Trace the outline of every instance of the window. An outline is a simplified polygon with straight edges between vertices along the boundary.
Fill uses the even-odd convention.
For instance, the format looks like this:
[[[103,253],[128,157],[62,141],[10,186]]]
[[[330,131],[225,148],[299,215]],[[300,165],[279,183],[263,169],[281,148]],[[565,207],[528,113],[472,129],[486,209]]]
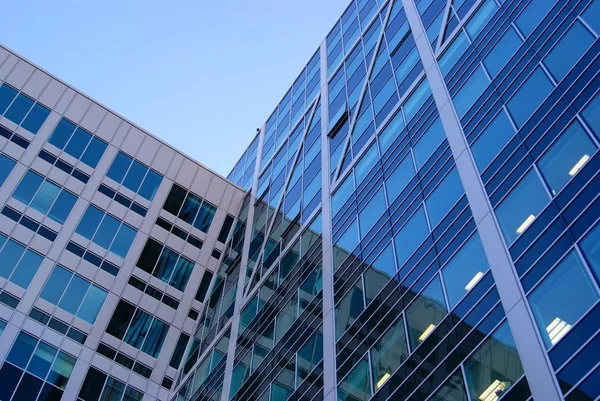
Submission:
[[[73,194],[44,178],[30,169],[25,175],[18,186],[13,193],[12,197],[22,202],[44,215],[46,215],[59,224],[63,224],[70,213],[78,198]]]
[[[18,92],[7,84],[2,84],[0,87],[0,114],[4,114],[4,117],[26,129],[31,133],[36,134],[48,117],[50,110],[23,94]]]
[[[463,30],[460,31],[460,32],[449,46],[440,59],[438,63],[441,71],[444,76],[451,70],[461,57],[469,46],[469,42]]]
[[[29,400],[36,401],[60,400],[73,371],[76,360],[69,355],[44,342],[25,333],[20,331],[10,351],[4,364],[0,370],[0,377],[2,377],[2,386],[0,386],[0,399],[7,401]]]
[[[134,347],[151,356],[157,358],[160,352],[168,331],[169,325],[143,311],[124,301],[120,300],[113,314],[106,330],[106,332]]]
[[[597,17],[600,15],[600,0],[593,0],[587,8],[582,15],[582,17],[596,33],[600,33],[600,18]]]
[[[474,288],[489,269],[488,261],[478,234],[477,233],[472,236],[442,269],[442,276],[450,308],[451,310],[457,305],[464,295]]]
[[[323,336],[319,329],[300,349],[297,356],[296,377],[297,377],[296,384],[296,388],[307,378],[309,374],[319,363],[323,358]]]
[[[493,80],[501,70],[517,51],[521,45],[522,41],[515,30],[511,26],[500,39],[483,60],[483,63]]]
[[[438,117],[434,123],[430,126],[420,139],[415,143],[413,150],[417,169],[420,169],[436,150],[446,137],[441,121]]]
[[[80,160],[94,169],[103,155],[107,147],[107,143],[103,141],[67,120],[62,118],[59,122],[50,136],[48,142],[76,159]]]
[[[101,288],[59,266],[56,265],[41,293],[41,297],[47,301],[70,313],[91,324],[94,324],[96,318],[107,296],[107,292]]]
[[[489,79],[481,67],[477,67],[477,68],[464,84],[453,97],[454,105],[459,118],[462,118],[483,93],[489,84]]]
[[[16,163],[16,162],[0,153],[0,187],[2,186],[6,179],[9,175],[14,167]]]
[[[191,261],[172,250],[163,246],[152,238],[149,238],[141,254],[136,266],[164,282],[181,291],[184,291],[194,267],[194,262]]]
[[[503,233],[508,245],[512,244],[533,222],[549,201],[549,197],[542,183],[534,169],[530,169],[523,179],[518,183],[496,209],[496,215]]]
[[[0,259],[3,263],[0,263],[0,276],[7,279],[23,288],[27,289],[43,260],[43,257],[1,234],[0,235]]]
[[[462,196],[464,191],[460,177],[455,166],[433,191],[425,201],[429,218],[429,221],[432,227],[436,227],[438,223],[442,220],[451,209]]]
[[[342,236],[338,239],[334,245],[334,270],[336,270],[359,243],[359,233],[356,218],[346,230]]]
[[[597,280],[600,281],[600,225],[596,225],[585,237],[580,244],[583,253],[587,259],[589,264],[595,275]]]
[[[90,367],[84,381],[78,396],[77,401],[142,401],[144,394],[120,381],[100,371],[93,367]]]
[[[504,322],[465,362],[464,367],[469,391],[473,400],[489,400],[501,398],[509,389],[524,373],[516,347],[508,323]]]
[[[183,332],[181,332],[177,343],[174,351],[171,357],[169,364],[172,368],[178,369],[182,359],[188,343],[190,336]]]
[[[476,12],[470,20],[466,25],[466,30],[471,38],[475,38],[481,31],[485,27],[487,23],[495,13],[497,11],[498,7],[494,1],[495,0],[486,0],[482,5]]]
[[[369,377],[369,364],[366,358],[364,358],[356,364],[352,370],[339,384],[337,390],[337,401],[365,401],[369,400],[372,394],[371,385]]]
[[[138,231],[94,206],[90,204],[79,223],[75,233],[77,233],[90,241],[124,259],[125,258],[134,239]]]
[[[379,219],[382,214],[386,209],[386,204],[384,192],[383,188],[380,188],[359,213],[359,221],[361,238],[364,238]]]
[[[521,127],[541,104],[554,88],[548,77],[540,67],[537,67],[531,75],[527,79],[508,102],[507,107],[517,127]]]
[[[590,278],[577,254],[573,251],[563,259],[549,275],[545,277],[541,284],[532,291],[528,298],[541,335],[548,349],[566,335],[579,318],[600,298]]]
[[[430,284],[417,296],[415,300],[409,307],[406,312],[408,331],[411,348],[413,350],[421,343],[427,339],[446,315],[447,309],[440,280],[437,275]]]
[[[585,53],[595,40],[594,36],[591,33],[582,23],[576,20],[573,24],[544,59],[544,62],[558,83],[560,82]]]
[[[336,342],[354,322],[362,312],[364,310],[363,289],[362,281],[360,277],[350,290],[338,304],[335,308],[336,336]]]
[[[552,8],[557,0],[532,0],[514,22],[521,31],[525,37],[529,36]]]
[[[333,195],[331,201],[332,215],[335,216],[341,209],[354,191],[354,178],[352,174],[349,174],[339,186]]]
[[[591,127],[592,131],[596,134],[596,137],[600,138],[600,94],[596,94],[594,98],[590,102],[581,113],[587,124]]]
[[[289,328],[290,328],[297,317],[298,303],[297,297],[293,296],[284,307],[281,311],[277,317],[276,322],[276,331],[275,342],[280,341]]]
[[[363,276],[365,285],[365,299],[368,306],[372,301],[385,286],[391,278],[395,276],[396,272],[396,267],[394,259],[394,254],[392,246],[390,242],[381,254],[378,255],[376,260],[368,267]]]
[[[379,136],[379,142],[380,148],[382,153],[385,154],[386,152],[393,143],[400,133],[404,127],[404,123],[402,114],[400,108],[391,120],[381,132]]]
[[[368,176],[372,169],[379,159],[378,152],[376,144],[373,144],[365,153],[354,169],[356,182],[356,186],[359,186],[367,176]]]
[[[596,146],[586,133],[581,125],[575,120],[561,135],[538,161],[539,168],[554,195],[558,193],[578,171],[582,169],[596,150]]]
[[[218,241],[222,243],[225,243],[228,237],[228,235],[230,231],[234,221],[234,217],[228,214],[225,218],[225,219],[218,236]]]
[[[505,112],[501,110],[488,126],[484,129],[482,133],[475,141],[471,147],[476,164],[480,172],[484,171],[506,145],[515,134],[515,132]]]
[[[174,184],[164,204],[163,209],[178,217],[189,224],[202,231],[207,233],[210,228],[213,219],[216,212],[216,207],[194,194],[184,189],[176,184]]]
[[[119,152],[116,156],[110,168],[107,173],[108,177],[148,200],[152,201],[162,181],[162,176],[121,152]]]
[[[402,266],[409,258],[429,234],[429,230],[425,215],[424,208],[420,207],[394,237],[398,266]]]
[[[403,105],[403,109],[405,117],[407,123],[411,121],[411,120],[420,109],[425,102],[431,94],[431,91],[427,79],[424,79],[418,86],[405,102]]]
[[[431,401],[468,401],[467,395],[465,390],[465,386],[463,378],[459,371],[451,376],[436,392],[431,399]],[[496,398],[490,398],[491,400]]]
[[[411,180],[414,177],[415,171],[412,158],[409,153],[398,165],[385,181],[385,185],[388,202],[391,204]]]
[[[381,387],[404,361],[408,356],[409,352],[404,327],[404,323],[402,317],[396,321],[371,349],[371,366],[375,392]]]

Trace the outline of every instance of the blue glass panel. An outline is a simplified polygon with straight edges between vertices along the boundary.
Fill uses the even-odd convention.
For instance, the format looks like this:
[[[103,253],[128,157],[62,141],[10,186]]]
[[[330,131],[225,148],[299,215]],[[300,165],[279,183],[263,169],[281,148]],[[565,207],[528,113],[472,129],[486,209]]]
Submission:
[[[4,116],[16,124],[20,125],[23,120],[33,105],[34,101],[27,97],[21,94],[19,94],[11,105],[7,111]]]
[[[103,141],[95,137],[93,137],[83,155],[80,160],[94,169],[103,155],[108,145]]]
[[[138,193],[147,200],[152,201],[162,181],[162,176],[155,172],[151,170],[149,170],[140,189]]]
[[[477,67],[477,68],[468,80],[464,84],[458,92],[454,95],[453,100],[459,118],[462,118],[489,85],[489,80],[485,73],[481,67]]]
[[[386,126],[379,136],[379,142],[382,154],[385,154],[386,152],[393,143],[400,133],[405,126],[401,109],[398,109],[395,115],[391,120]]]
[[[194,222],[202,201],[200,198],[190,193],[189,192],[179,213],[178,217],[191,225]]]
[[[35,351],[27,368],[28,372],[43,378],[45,378],[49,371],[57,352],[57,349],[46,344],[40,341]]]
[[[4,113],[10,104],[15,98],[18,92],[12,88],[5,84],[0,86],[0,114],[4,114]]]
[[[174,272],[169,282],[169,284],[180,291],[184,291],[187,285],[187,283],[192,272],[193,271],[194,263],[190,261],[183,257],[180,257],[178,261]]]
[[[111,252],[124,259],[126,256],[137,233],[137,231],[126,224],[122,224],[110,249]]]
[[[332,211],[332,215],[335,216],[346,202],[350,196],[354,191],[354,179],[353,174],[349,174],[338,188],[332,196],[331,205]]]
[[[594,41],[595,39],[589,30],[578,20],[574,23],[545,58],[544,62],[558,83],[560,82],[569,71],[584,54]]]
[[[105,249],[109,249],[110,246],[121,224],[120,221],[109,215],[105,214],[104,218],[101,223],[96,233],[93,238],[93,242]]]
[[[38,191],[30,205],[34,209],[45,215],[47,214],[50,208],[56,199],[58,195],[61,190],[58,186],[48,181],[44,181],[40,187]]]
[[[24,254],[12,275],[10,281],[26,289],[27,289],[33,278],[38,271],[39,267],[43,260],[43,257],[32,251],[26,250]]]
[[[498,9],[498,7],[493,0],[486,0],[476,12],[470,20],[466,25],[466,30],[471,38],[474,38],[478,35]]]
[[[76,230],[76,234],[77,233],[89,240],[91,240],[96,230],[100,224],[104,215],[104,212],[93,206],[89,205]]]
[[[44,287],[40,297],[55,305],[57,305],[61,297],[73,274],[68,271],[60,266],[56,266],[50,276]]]
[[[193,226],[206,233],[209,231],[213,219],[216,212],[216,207],[204,201],[201,206],[198,214],[193,224]]]
[[[38,103],[36,103],[27,116],[21,126],[29,131],[34,134],[36,134],[46,120],[50,112],[47,108]]]
[[[144,352],[155,358],[157,358],[160,352],[168,331],[169,327],[168,325],[158,319],[154,319],[151,326],[146,339],[141,349]]]
[[[96,286],[92,285],[89,290],[77,314],[78,317],[87,322],[93,325],[99,312],[102,307],[107,295],[107,292]]]
[[[369,174],[371,170],[378,160],[378,152],[377,147],[374,143],[365,153],[354,169],[355,173],[355,179],[357,188],[362,182]]]
[[[469,45],[467,38],[462,29],[457,36],[449,46],[440,59],[438,64],[443,75],[446,75],[454,66],[467,49]]]
[[[0,253],[0,259],[2,262],[0,265],[0,277],[9,278],[18,262],[26,249],[23,246],[9,239]]]
[[[471,147],[476,164],[480,172],[483,172],[509,141],[514,136],[515,132],[505,112],[502,110],[484,130],[480,136],[476,140]]]
[[[432,228],[436,226],[445,216],[456,203],[464,193],[464,191],[457,169],[453,168],[450,172],[435,189],[425,201],[430,223]]]
[[[402,266],[409,258],[428,235],[429,231],[423,207],[420,207],[410,219],[402,228],[394,238],[398,266]]]
[[[386,209],[386,204],[384,192],[383,188],[380,188],[376,194],[373,197],[359,213],[359,224],[360,228],[361,238],[364,238],[381,216]]]
[[[503,233],[506,240],[509,245],[529,227],[549,201],[549,197],[542,183],[534,169],[531,169],[525,176],[512,190],[496,209],[496,214]]]
[[[29,170],[25,175],[18,186],[15,190],[12,197],[28,205],[31,201],[44,180],[41,176]]]
[[[430,126],[422,137],[418,140],[413,149],[417,169],[420,169],[443,141],[446,138],[444,129],[439,118],[437,118],[434,123]]]
[[[583,14],[582,13],[582,17],[596,33],[600,33],[600,0],[593,0]]]
[[[431,91],[427,79],[424,79],[406,101],[403,106],[404,115],[407,123],[411,120],[431,94]]]
[[[19,367],[25,369],[31,356],[32,355],[37,344],[38,340],[31,336],[23,332],[20,332],[7,357],[6,360]]]
[[[76,128],[77,127],[66,119],[61,119],[55,128],[48,141],[53,145],[60,149],[64,149]]]
[[[580,245],[583,253],[587,259],[588,262],[595,276],[597,281],[600,282],[600,224],[597,224],[586,236],[582,241]]]
[[[410,152],[401,162],[385,181],[385,185],[387,194],[388,202],[391,204],[394,200],[406,186],[414,176],[415,172],[412,158]]]
[[[583,110],[581,114],[587,123],[591,128],[598,138],[600,138],[600,94],[597,94]]]
[[[48,216],[58,223],[63,224],[70,213],[76,202],[78,197],[65,190],[62,190],[59,195],[56,201],[50,211]]]
[[[132,346],[139,349],[143,343],[144,339],[146,336],[152,320],[152,316],[145,312],[139,309],[137,309],[135,314],[128,329],[124,336],[123,341]]]
[[[511,26],[483,60],[483,63],[491,77],[495,78],[498,74],[519,48],[522,43],[522,41],[515,30]]]
[[[517,91],[507,104],[507,107],[516,125],[519,127],[523,125],[551,92],[554,88],[548,77],[540,67],[538,67]]]
[[[411,346],[413,350],[431,334],[447,313],[447,309],[442,288],[439,277],[437,275],[432,281],[415,300],[408,308],[406,314],[407,327]]]
[[[148,170],[149,169],[145,167],[138,162],[134,160],[122,184],[127,188],[137,193],[138,190]]]
[[[356,220],[352,222],[352,223],[334,245],[334,270],[338,268],[343,261],[354,249],[359,243],[359,239],[358,226]]]
[[[83,153],[90,141],[92,137],[90,134],[80,128],[77,128],[74,133],[67,145],[64,151],[77,159],[81,157]]]
[[[529,36],[546,15],[553,7],[557,0],[532,0],[514,22],[521,31],[525,37]]]
[[[116,156],[112,164],[107,173],[107,176],[115,181],[120,184],[125,176],[133,160],[120,151]]]
[[[0,187],[2,186],[9,174],[10,174],[16,163],[16,162],[9,158],[1,154],[0,155]]]
[[[71,314],[75,315],[80,305],[83,300],[88,289],[91,283],[87,281],[76,275],[73,275],[73,277],[65,291],[63,296],[58,306]]]
[[[168,283],[173,271],[175,268],[179,255],[170,249],[165,247],[161,253],[155,268],[152,275],[158,278],[163,282]]]

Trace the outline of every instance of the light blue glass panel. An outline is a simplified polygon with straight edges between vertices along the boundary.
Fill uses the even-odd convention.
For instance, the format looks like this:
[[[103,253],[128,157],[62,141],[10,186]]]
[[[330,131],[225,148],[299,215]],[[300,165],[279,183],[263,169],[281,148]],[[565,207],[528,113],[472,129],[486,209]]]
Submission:
[[[28,205],[31,201],[44,180],[41,176],[30,170],[29,169],[15,190],[12,197]]]
[[[414,68],[414,67],[419,61],[419,54],[416,45],[404,59],[398,67],[395,72],[396,80],[398,83],[398,85],[402,84]]]
[[[359,213],[359,221],[361,238],[364,238],[374,225],[379,219],[382,214],[386,209],[386,205],[384,191],[381,187],[376,194],[369,201],[366,205]]]
[[[409,122],[420,109],[424,103],[429,97],[431,95],[431,91],[427,79],[424,79],[406,101],[403,106],[403,109],[406,121]]]
[[[530,169],[523,179],[518,183],[501,203],[496,207],[496,214],[505,239],[510,246],[532,223],[549,201],[549,197],[542,183],[534,169]]]
[[[395,115],[390,121],[385,128],[381,133],[379,137],[379,143],[382,154],[386,152],[394,141],[397,138],[404,127],[404,123],[402,114],[399,108]]]
[[[394,238],[398,266],[402,266],[409,258],[428,235],[429,231],[423,207],[420,207],[402,228]]]
[[[55,348],[43,342],[39,342],[29,364],[28,363],[27,372],[28,372],[39,377],[45,378],[49,371],[58,350]]]
[[[62,389],[65,389],[69,379],[73,371],[76,361],[76,359],[60,351],[59,351],[57,356],[52,366],[52,368],[48,376],[47,381],[52,383],[56,385]]]
[[[109,249],[110,246],[118,230],[120,225],[120,221],[109,215],[105,214],[104,218],[97,231],[93,238],[93,242],[105,249]]]
[[[331,205],[332,211],[332,215],[335,216],[346,202],[350,196],[354,191],[354,179],[353,174],[349,174],[336,191],[332,196]]]
[[[512,97],[506,105],[516,125],[520,128],[541,104],[554,88],[548,77],[539,66],[534,71]]]
[[[91,282],[89,282],[76,275],[74,275],[67,288],[58,306],[71,314],[75,315],[86,294]]]
[[[378,153],[376,144],[372,144],[371,146],[365,153],[354,169],[355,173],[356,186],[358,187],[366,177],[367,177],[378,160]]]
[[[139,191],[139,195],[150,201],[152,201],[162,181],[162,176],[151,170],[149,170]]]
[[[111,252],[124,259],[126,256],[137,233],[137,231],[131,227],[125,224],[122,224],[110,248]]]
[[[27,289],[33,278],[37,272],[43,260],[43,257],[32,251],[26,250],[24,254],[12,275],[10,281],[26,289]]]
[[[444,76],[448,74],[448,73],[454,66],[467,49],[469,45],[469,43],[465,34],[461,29],[461,31],[449,46],[440,59],[438,63],[441,71]]]
[[[56,201],[50,211],[48,216],[58,223],[63,224],[70,213],[76,202],[78,198],[74,195],[67,191],[63,189],[59,195]]]
[[[1,154],[0,155],[0,187],[2,186],[9,174],[10,174],[16,163],[16,162],[9,158]]]
[[[413,149],[417,170],[420,169],[431,156],[446,137],[443,127],[439,118],[437,118],[431,126],[427,130],[424,135],[420,138],[414,146]]]
[[[122,184],[127,188],[137,193],[145,176],[149,169],[138,162],[134,160]]]
[[[552,192],[555,196],[562,189],[577,172],[581,170],[596,150],[596,146],[578,122],[574,121],[561,135],[541,158],[537,163]]]
[[[89,240],[91,240],[96,230],[100,224],[104,215],[102,211],[92,205],[89,205],[80,222],[76,230],[78,234]]]
[[[481,67],[477,67],[477,68],[460,89],[453,98],[454,105],[459,118],[462,118],[472,106],[479,98],[488,86],[490,81]]]
[[[102,307],[107,295],[107,292],[96,286],[92,285],[89,290],[77,314],[78,317],[87,322],[93,325],[99,312]]]
[[[513,27],[509,27],[502,37],[483,60],[483,63],[491,77],[495,78],[502,69],[517,51],[521,45],[522,41]]]
[[[116,156],[108,171],[106,175],[118,183],[122,182],[133,160],[120,151]]]
[[[338,268],[345,259],[354,249],[358,245],[359,239],[359,234],[358,230],[357,221],[355,220],[346,230],[344,234],[340,237],[334,246],[334,270]]]
[[[0,253],[0,259],[3,263],[0,263],[0,277],[3,277],[7,279],[10,277],[14,269],[25,251],[25,248],[21,245],[12,240],[8,240]]]
[[[476,164],[480,172],[483,172],[515,134],[515,132],[505,112],[502,110],[483,131],[481,135],[474,142],[471,147]]]
[[[599,299],[598,293],[594,287],[591,280],[577,254],[572,250],[559,264],[528,297],[531,307],[546,348],[550,348],[566,335],[579,318]]]
[[[514,22],[521,31],[525,37],[529,36],[546,15],[553,7],[557,0],[532,0]]]
[[[481,31],[496,12],[498,9],[498,7],[494,0],[486,0],[476,12],[470,20],[466,25],[466,30],[471,38],[475,38]]]
[[[42,291],[40,296],[47,301],[55,305],[57,305],[61,297],[73,274],[63,268],[59,266],[55,266],[55,267],[44,287]]]
[[[433,229],[440,222],[456,203],[464,193],[464,191],[460,177],[456,168],[453,168],[450,172],[435,189],[425,201],[428,213],[430,223]]]
[[[589,30],[579,21],[575,21],[574,23],[544,59],[544,62],[558,83],[561,81],[592,44],[595,39]]]
[[[582,15],[582,17],[597,34],[600,34],[600,0],[593,0]]]
[[[385,181],[385,185],[387,194],[388,202],[391,204],[411,180],[414,176],[415,170],[410,152],[400,163]]]
[[[50,208],[56,199],[58,195],[61,190],[58,186],[48,181],[44,181],[40,187],[30,206],[34,209],[45,215],[47,214]]]

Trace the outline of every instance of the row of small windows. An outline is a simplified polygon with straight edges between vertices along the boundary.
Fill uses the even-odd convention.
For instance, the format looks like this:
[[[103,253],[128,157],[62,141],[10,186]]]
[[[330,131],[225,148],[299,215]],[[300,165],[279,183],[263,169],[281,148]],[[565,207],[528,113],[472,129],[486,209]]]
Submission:
[[[41,150],[37,157],[55,166],[59,169],[75,178],[85,184],[89,181],[89,175],[76,168],[56,157],[44,150]]]
[[[106,401],[142,401],[144,394],[140,391],[111,376],[104,373],[93,367],[90,367],[87,373],[76,401],[95,401],[99,400]]]
[[[99,192],[114,200],[125,207],[130,209],[141,216],[145,217],[147,213],[147,209],[136,202],[132,201],[131,200],[103,184],[101,184],[98,189],[98,193]]]
[[[174,309],[177,309],[179,305],[179,301],[163,292],[144,282],[136,277],[132,275],[127,283],[156,299],[166,305]]]
[[[116,277],[119,271],[119,267],[103,259],[99,256],[88,250],[78,245],[71,240],[66,246],[66,250],[70,252],[101,269]]]
[[[156,222],[156,225],[164,229],[199,249],[202,249],[203,245],[203,241],[192,235],[188,233],[161,217],[159,217]]]
[[[38,234],[44,238],[52,242],[56,239],[58,233],[39,223],[17,211],[11,207],[5,206],[2,210],[1,214],[32,231]]]
[[[107,173],[107,176],[132,191],[138,194],[149,201],[152,201],[162,181],[162,176],[156,172],[145,166],[138,161],[133,159],[122,152],[119,151]]]
[[[141,269],[162,281],[181,291],[185,291],[185,289],[194,267],[194,262],[186,258],[155,240],[149,237],[135,266]]]
[[[131,358],[122,353],[117,351],[111,347],[103,343],[100,343],[97,348],[97,352],[102,355],[112,360],[128,369],[133,371],[138,374],[146,378],[150,378],[152,373],[152,369],[140,363],[135,361]]]
[[[182,220],[203,232],[208,233],[217,208],[205,200],[174,183],[164,205],[163,209],[176,216]]]
[[[49,109],[13,88],[5,83],[0,86],[0,114],[4,114],[4,117],[34,134],[36,134],[46,120],[50,113]]]
[[[50,136],[48,142],[69,155],[91,167],[95,168],[103,155],[108,145],[102,140],[64,118],[62,118],[57,125]]]
[[[9,140],[18,146],[24,149],[27,149],[30,143],[30,141],[15,133],[1,125],[0,126],[0,136],[8,140]]]
[[[55,318],[37,308],[32,308],[28,316],[32,319],[67,337],[81,344],[85,343],[87,339],[87,335],[82,332]]]

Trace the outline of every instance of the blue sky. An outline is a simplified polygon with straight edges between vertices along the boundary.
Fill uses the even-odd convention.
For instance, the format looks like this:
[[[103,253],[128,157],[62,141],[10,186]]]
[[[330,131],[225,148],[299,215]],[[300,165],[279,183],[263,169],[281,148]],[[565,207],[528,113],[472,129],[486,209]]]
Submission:
[[[257,128],[263,124],[348,4],[350,0],[180,0],[168,1],[146,0],[5,0],[2,6],[2,23],[0,27],[0,41],[6,46],[214,170],[224,175],[228,173],[248,145]]]

